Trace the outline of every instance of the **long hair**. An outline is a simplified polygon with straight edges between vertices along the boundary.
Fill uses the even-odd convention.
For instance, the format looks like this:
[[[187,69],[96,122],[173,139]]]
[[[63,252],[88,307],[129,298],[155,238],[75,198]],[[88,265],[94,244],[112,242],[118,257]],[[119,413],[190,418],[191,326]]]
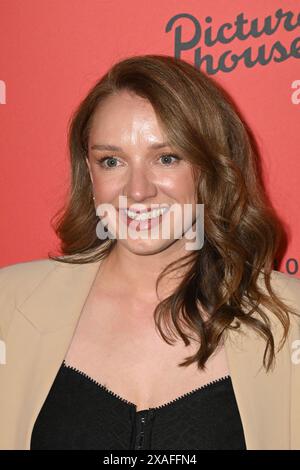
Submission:
[[[71,182],[66,202],[57,215],[53,227],[60,240],[62,256],[53,256],[48,252],[48,258],[67,263],[89,263],[104,259],[117,243],[115,239],[102,240],[96,235],[97,220],[90,177],[85,159],[88,153],[88,138],[94,112],[104,99],[125,89],[147,100],[152,104],[160,124],[172,145],[181,150],[192,165],[198,204],[204,204],[204,243],[200,250],[195,250],[170,264],[158,276],[156,287],[163,276],[182,267],[187,267],[186,273],[175,291],[156,306],[154,313],[155,323],[163,339],[170,345],[179,334],[186,346],[190,344],[188,331],[195,334],[200,346],[195,354],[185,359],[179,366],[187,366],[196,361],[200,369],[204,369],[207,361],[221,343],[221,338],[228,329],[239,328],[242,323],[253,329],[264,338],[266,345],[263,357],[263,365],[268,371],[275,360],[276,351],[270,315],[263,310],[265,306],[283,326],[282,340],[278,350],[282,347],[288,334],[290,323],[289,310],[272,288],[271,279],[274,261],[285,235],[281,224],[265,193],[259,169],[259,157],[251,138],[251,133],[226,92],[209,77],[189,63],[166,55],[144,55],[126,58],[117,63],[94,85],[75,111],[71,118],[68,137],[71,162]],[[260,288],[259,281],[261,275],[267,290]],[[164,326],[171,336],[165,335]],[[209,316],[204,319],[203,312]]]

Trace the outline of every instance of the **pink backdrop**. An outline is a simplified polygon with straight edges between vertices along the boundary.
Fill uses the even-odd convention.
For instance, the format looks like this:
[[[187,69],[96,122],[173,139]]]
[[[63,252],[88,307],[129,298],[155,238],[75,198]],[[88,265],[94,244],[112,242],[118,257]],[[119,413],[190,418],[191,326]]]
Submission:
[[[0,266],[46,257],[48,251],[58,247],[58,241],[50,226],[50,220],[60,206],[69,177],[66,135],[69,116],[74,108],[94,83],[115,62],[128,56],[153,53],[175,55],[197,65],[207,55],[200,67],[212,74],[231,94],[255,135],[263,160],[264,179],[272,202],[288,229],[289,243],[279,270],[300,277],[300,263],[299,180],[300,172],[299,151],[300,137],[299,124],[300,102],[300,24],[298,0],[253,2],[232,0],[204,1],[154,0],[150,3],[145,0],[25,0],[0,0],[1,36],[0,69],[0,114],[1,136],[0,147],[1,253]]]

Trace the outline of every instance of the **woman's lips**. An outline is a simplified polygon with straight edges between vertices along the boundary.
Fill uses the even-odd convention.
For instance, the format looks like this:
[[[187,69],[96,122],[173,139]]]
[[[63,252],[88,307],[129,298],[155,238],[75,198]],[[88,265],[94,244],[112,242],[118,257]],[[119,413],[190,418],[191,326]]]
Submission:
[[[153,227],[157,226],[162,220],[162,217],[167,213],[169,209],[167,209],[164,213],[156,217],[144,220],[139,221],[131,218],[126,214],[125,210],[119,210],[120,215],[120,219],[129,227],[130,225],[130,229],[138,231],[145,230],[149,230]]]

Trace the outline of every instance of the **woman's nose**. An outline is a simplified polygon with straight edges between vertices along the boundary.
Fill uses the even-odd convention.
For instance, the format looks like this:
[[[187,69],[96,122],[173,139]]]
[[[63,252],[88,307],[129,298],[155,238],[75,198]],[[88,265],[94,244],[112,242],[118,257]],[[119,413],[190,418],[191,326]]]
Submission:
[[[156,185],[153,176],[150,172],[145,169],[141,168],[132,168],[129,173],[124,185],[123,190],[123,194],[130,198],[130,199],[138,201],[153,197],[156,193]]]

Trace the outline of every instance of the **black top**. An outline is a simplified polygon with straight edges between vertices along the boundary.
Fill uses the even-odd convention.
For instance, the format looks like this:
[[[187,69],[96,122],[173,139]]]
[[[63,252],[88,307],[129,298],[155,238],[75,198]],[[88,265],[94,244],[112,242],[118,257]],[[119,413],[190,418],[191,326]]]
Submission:
[[[136,411],[135,405],[117,395],[82,372],[63,362],[38,416],[34,426],[31,438],[31,450],[46,449],[76,450],[126,450],[130,449],[181,450],[197,450],[246,449],[242,425],[230,377],[226,376],[189,392],[163,405],[145,410]]]

